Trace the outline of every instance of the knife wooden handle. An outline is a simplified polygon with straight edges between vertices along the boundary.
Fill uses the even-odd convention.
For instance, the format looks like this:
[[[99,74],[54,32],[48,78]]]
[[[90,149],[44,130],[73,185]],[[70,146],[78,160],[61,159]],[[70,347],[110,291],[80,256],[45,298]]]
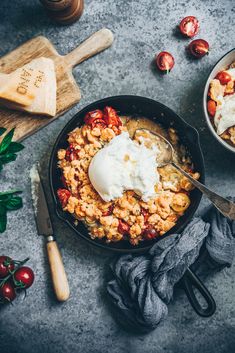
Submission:
[[[62,302],[67,300],[69,298],[70,292],[66,274],[65,271],[61,255],[57,245],[56,241],[49,241],[47,244],[47,250],[49,262],[51,273],[53,285],[56,296],[58,300]]]
[[[103,28],[92,35],[80,45],[75,49],[64,57],[64,58],[68,67],[73,67],[77,65],[87,59],[106,49],[112,45],[113,41],[113,34],[109,29]]]

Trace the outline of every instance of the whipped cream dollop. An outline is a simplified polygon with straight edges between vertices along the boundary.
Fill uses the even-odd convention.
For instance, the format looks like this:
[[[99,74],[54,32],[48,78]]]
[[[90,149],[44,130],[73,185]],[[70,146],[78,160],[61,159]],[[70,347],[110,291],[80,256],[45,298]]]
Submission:
[[[217,134],[220,135],[229,128],[235,125],[235,94],[231,94],[220,98],[221,104],[217,106],[216,113],[214,118],[214,122],[216,127]],[[231,76],[235,81],[235,68],[231,68],[231,69],[226,70]]]
[[[103,200],[107,202],[115,199],[121,197],[124,191],[129,190],[133,190],[141,197],[143,201],[147,201],[156,195],[155,186],[159,181],[159,175],[157,171],[157,165],[156,158],[158,153],[158,149],[155,145],[150,148],[146,147],[143,142],[139,143],[131,139],[128,132],[122,132],[121,134],[115,137],[93,157],[88,170],[89,177],[92,184]]]
[[[235,94],[231,94],[233,95],[228,95],[224,97],[221,105],[217,106],[216,113],[214,118],[214,122],[217,130],[217,134],[220,135],[227,129],[235,125]]]

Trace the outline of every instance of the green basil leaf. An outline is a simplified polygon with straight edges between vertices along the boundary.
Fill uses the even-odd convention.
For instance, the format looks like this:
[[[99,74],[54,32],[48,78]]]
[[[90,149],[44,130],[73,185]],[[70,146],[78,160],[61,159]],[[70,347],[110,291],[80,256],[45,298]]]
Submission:
[[[0,204],[0,217],[5,215],[6,213],[6,207],[5,206]]]
[[[0,233],[3,233],[6,229],[7,218],[6,209],[3,205],[0,205]]]
[[[3,168],[3,166],[1,162],[0,163],[0,172]]]
[[[12,197],[11,199],[6,202],[6,206],[7,210],[16,210],[22,207],[23,205],[21,197],[15,196],[17,197]]]
[[[0,127],[0,136],[4,134],[5,133],[7,129],[2,127]]]
[[[20,194],[23,192],[20,190],[14,189],[16,190],[12,190],[0,192],[0,201],[5,200],[7,200],[12,197],[13,194]]]
[[[24,149],[24,146],[20,143],[15,142],[11,142],[8,148],[8,152],[15,153],[20,151]]]
[[[0,204],[4,204],[9,200],[10,200],[12,196],[10,195],[4,195],[0,196]]]
[[[0,198],[1,200],[1,196],[8,195],[16,194],[21,193],[22,193],[22,191],[17,189],[12,189],[14,190],[10,190],[5,192],[0,192]]]
[[[2,164],[6,164],[16,160],[17,156],[15,153],[6,153],[2,155],[0,153],[0,160]]]
[[[14,133],[14,129],[15,131],[14,127],[13,130],[12,128],[8,134],[7,132],[7,134],[3,139],[0,145],[0,154],[1,154],[6,151],[10,144],[12,140]]]
[[[2,216],[0,216],[0,233],[3,233],[6,229],[7,219],[7,217],[6,213]]]

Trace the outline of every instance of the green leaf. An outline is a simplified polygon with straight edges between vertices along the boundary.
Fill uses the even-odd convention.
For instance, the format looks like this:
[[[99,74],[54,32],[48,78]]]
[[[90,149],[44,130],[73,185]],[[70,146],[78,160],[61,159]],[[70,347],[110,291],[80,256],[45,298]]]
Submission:
[[[0,127],[0,136],[4,134],[5,133],[7,129],[2,127]]]
[[[12,140],[14,133],[14,129],[15,131],[14,127],[3,139],[0,145],[0,154],[1,154],[6,151],[10,144]]]
[[[13,194],[22,193],[22,191],[18,190],[11,190],[13,191],[1,192],[0,193],[0,204],[2,203],[6,204],[4,203],[6,202],[12,198]]]
[[[6,206],[7,210],[16,210],[22,207],[23,205],[21,197],[17,196],[16,197],[12,197],[11,199],[6,202]]]
[[[0,217],[4,215],[6,213],[6,209],[4,205],[0,205]]]
[[[5,192],[0,192],[0,199],[1,197],[1,196],[8,195],[16,194],[21,193],[22,193],[22,191],[17,189],[12,189],[14,190],[10,190]]]
[[[6,208],[2,205],[0,205],[0,233],[3,233],[6,229],[7,219]]]
[[[1,233],[5,232],[6,228],[7,220],[7,216],[5,213],[5,215],[0,217],[0,233]]]
[[[24,146],[20,143],[15,142],[11,142],[8,148],[8,152],[15,153],[20,151],[24,149]]]
[[[4,164],[6,164],[16,160],[17,156],[15,153],[6,153],[2,155],[0,155],[0,161]]]

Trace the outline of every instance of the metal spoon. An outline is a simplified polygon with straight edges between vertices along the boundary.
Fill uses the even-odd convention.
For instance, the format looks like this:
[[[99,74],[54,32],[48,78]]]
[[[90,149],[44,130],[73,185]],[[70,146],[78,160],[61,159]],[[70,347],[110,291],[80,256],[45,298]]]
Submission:
[[[159,149],[161,150],[158,159],[158,166],[161,167],[170,164],[173,166],[181,173],[190,180],[192,184],[200,190],[214,205],[223,215],[231,220],[235,220],[235,204],[229,200],[223,197],[212,191],[204,185],[197,180],[194,179],[191,175],[186,172],[173,161],[173,157],[175,153],[174,147],[172,145],[168,140],[159,134],[151,131],[147,129],[137,129],[135,132],[134,137],[137,131],[146,131],[151,134],[157,137],[159,140],[161,148]]]

